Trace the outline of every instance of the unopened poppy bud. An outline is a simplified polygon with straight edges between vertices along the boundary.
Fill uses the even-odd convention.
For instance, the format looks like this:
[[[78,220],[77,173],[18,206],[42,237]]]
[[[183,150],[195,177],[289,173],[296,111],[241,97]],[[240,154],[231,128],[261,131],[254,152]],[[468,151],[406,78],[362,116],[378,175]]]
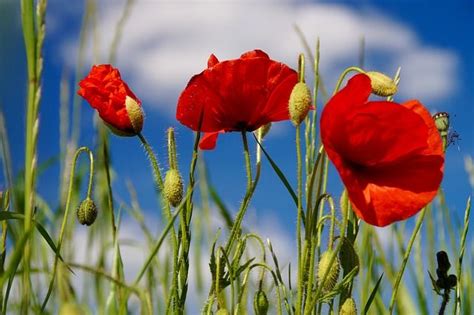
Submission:
[[[357,311],[356,304],[353,298],[349,297],[351,298],[347,298],[342,305],[339,312],[339,315],[357,315]]]
[[[176,169],[169,169],[166,174],[164,184],[164,193],[163,191],[165,197],[172,206],[175,207],[179,205],[183,197],[183,183],[181,177],[179,173]]]
[[[304,82],[298,82],[294,87],[290,95],[289,102],[289,115],[291,120],[295,126],[298,126],[306,117],[311,107],[311,94],[309,89]]]
[[[449,114],[446,112],[437,112],[433,117],[436,126],[441,135],[442,136],[448,135],[447,134],[450,124],[449,117]]]
[[[136,134],[140,133],[143,127],[144,115],[141,107],[136,100],[131,97],[127,96],[126,95],[125,103],[125,107],[132,126],[134,131]]]
[[[97,217],[98,211],[96,206],[93,200],[89,198],[87,198],[81,202],[77,209],[77,217],[79,222],[83,225],[88,225],[88,226],[92,225],[95,221]]]
[[[394,95],[397,91],[397,86],[393,80],[393,79],[382,73],[373,71],[369,71],[371,72],[366,72],[366,75],[370,77],[371,82],[372,92],[373,93],[379,96],[386,97]]]
[[[266,295],[264,291],[260,290],[258,291],[257,291],[254,297],[253,308],[254,306],[254,311],[256,315],[266,315],[268,312],[269,307],[269,303]]]
[[[332,249],[322,253],[319,263],[318,270],[318,278],[320,282],[323,280],[324,275],[328,272],[325,283],[324,284],[320,283],[320,285],[323,285],[323,292],[327,292],[332,290],[336,284],[339,276],[340,270],[340,264],[337,255],[334,259],[332,265],[329,265],[331,256],[333,255]]]

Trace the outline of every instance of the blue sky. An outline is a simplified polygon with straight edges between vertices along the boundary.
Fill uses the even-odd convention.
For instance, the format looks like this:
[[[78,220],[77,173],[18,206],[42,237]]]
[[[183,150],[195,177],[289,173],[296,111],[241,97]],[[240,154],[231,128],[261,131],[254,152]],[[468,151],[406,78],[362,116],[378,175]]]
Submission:
[[[474,25],[474,9],[472,1],[338,1],[333,3],[304,1],[236,1],[137,1],[124,30],[124,36],[120,44],[116,66],[120,68],[124,79],[142,100],[146,116],[144,133],[158,153],[162,166],[166,168],[165,131],[170,125],[176,128],[180,165],[185,175],[191,156],[192,132],[175,121],[174,112],[177,98],[191,76],[205,68],[208,55],[214,53],[221,59],[237,58],[242,52],[256,48],[262,48],[273,58],[295,67],[297,55],[303,48],[293,28],[296,22],[313,46],[317,36],[321,36],[321,68],[328,87],[331,91],[337,77],[346,67],[357,63],[359,39],[364,34],[366,43],[366,70],[377,70],[393,75],[399,65],[402,69],[400,91],[395,100],[400,102],[417,97],[432,111],[446,111],[450,113],[452,126],[461,135],[461,141],[449,148],[443,187],[446,192],[448,205],[460,217],[467,197],[472,192],[464,166],[464,156],[474,154],[474,132],[472,126],[474,115],[474,41],[469,37]],[[82,1],[70,1],[67,6],[60,0],[49,0],[48,31],[44,51],[45,61],[38,156],[40,163],[59,154],[59,80],[64,70],[71,79],[71,95],[77,90],[72,84],[83,6]],[[0,6],[0,104],[6,116],[15,173],[19,172],[23,165],[26,71],[18,3],[13,0],[4,0]],[[115,192],[127,201],[125,180],[132,180],[139,193],[139,200],[148,212],[158,211],[148,164],[137,139],[111,136],[112,161],[118,176],[114,186]],[[220,137],[216,150],[205,153],[212,182],[232,210],[237,207],[244,193],[245,181],[240,134],[227,134]],[[262,178],[251,206],[250,216],[257,222],[269,221],[277,227],[284,227],[281,232],[292,236],[295,220],[294,204],[268,164],[264,162]],[[95,59],[99,63],[105,62],[113,30],[122,9],[123,1],[99,1],[98,26],[98,59],[93,58],[92,40],[88,40],[86,64],[82,70],[85,75]],[[294,129],[288,121],[275,125],[264,145],[291,181],[295,182]],[[39,178],[38,189],[45,198],[54,204],[57,199],[59,167],[52,166]],[[80,145],[93,146],[93,110],[83,102]],[[331,173],[329,191],[336,195],[340,193],[340,181],[337,173]],[[0,176],[0,188],[5,180]]]

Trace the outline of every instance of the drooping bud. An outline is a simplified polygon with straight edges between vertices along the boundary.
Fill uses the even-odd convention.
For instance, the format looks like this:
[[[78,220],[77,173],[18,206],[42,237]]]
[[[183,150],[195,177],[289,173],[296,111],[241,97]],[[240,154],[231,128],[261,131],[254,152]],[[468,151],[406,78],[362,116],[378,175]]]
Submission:
[[[125,107],[132,126],[134,131],[136,134],[140,133],[143,127],[143,123],[144,119],[143,111],[141,107],[136,100],[131,97],[127,96],[126,95],[125,103]]]
[[[353,298],[351,297],[346,299],[340,308],[339,315],[357,315],[357,311],[356,304]]]
[[[311,93],[307,85],[303,82],[298,82],[294,87],[290,95],[289,102],[289,115],[292,122],[296,127],[307,117],[308,112],[311,108],[311,102],[312,100]]]
[[[176,169],[169,169],[166,174],[164,184],[164,190],[163,192],[165,197],[172,206],[175,207],[179,205],[182,200],[183,196],[183,183],[181,177],[179,173]]]
[[[253,304],[254,310],[255,315],[266,315],[268,312],[269,307],[269,303],[266,295],[264,291],[260,290],[258,290],[255,295],[254,298]]]
[[[87,198],[81,202],[78,207],[76,212],[78,221],[83,225],[87,225],[89,226],[93,224],[97,218],[98,212],[97,208],[93,200],[89,198]]]
[[[336,256],[333,261],[332,265],[329,265],[331,256],[333,255],[333,250],[328,250],[322,254],[319,261],[318,272],[318,278],[320,282],[320,285],[323,285],[323,292],[327,292],[332,290],[336,284],[339,276],[340,270],[340,265],[338,257]],[[321,283],[326,272],[328,272],[326,280],[323,284]]]
[[[371,82],[372,92],[376,95],[384,97],[393,96],[397,91],[397,86],[393,79],[382,73],[373,71],[364,73],[370,78]]]

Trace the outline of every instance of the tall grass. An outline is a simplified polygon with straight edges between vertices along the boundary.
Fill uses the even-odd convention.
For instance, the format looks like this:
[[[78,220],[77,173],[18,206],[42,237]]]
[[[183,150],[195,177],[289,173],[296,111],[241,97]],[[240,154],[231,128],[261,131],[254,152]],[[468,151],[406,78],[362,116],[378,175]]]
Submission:
[[[247,178],[245,193],[235,217],[207,177],[208,168],[198,149],[200,133],[196,133],[183,200],[174,208],[163,195],[164,184],[162,164],[151,145],[142,133],[136,138],[138,151],[141,143],[145,152],[143,159],[149,159],[158,198],[156,206],[162,211],[161,223],[156,226],[147,225],[149,213],[142,211],[133,185],[128,185],[130,198],[125,198],[113,192],[117,166],[110,161],[109,130],[98,120],[94,148],[80,147],[80,103],[77,96],[70,101],[68,88],[69,78],[65,74],[59,88],[61,97],[60,148],[58,154],[61,172],[57,204],[48,203],[41,198],[34,183],[44,165],[39,164],[36,147],[40,123],[41,87],[50,83],[42,81],[42,48],[45,37],[46,1],[21,0],[21,9],[28,70],[24,168],[22,174],[13,174],[7,131],[0,111],[0,155],[7,184],[0,194],[0,219],[2,226],[0,249],[0,308],[2,313],[119,314],[139,313],[144,314],[243,314],[247,313],[306,314],[338,313],[347,299],[354,298],[360,314],[431,314],[438,311],[444,297],[439,295],[428,274],[436,271],[436,252],[445,250],[449,255],[458,282],[446,311],[465,315],[474,313],[472,237],[469,233],[471,201],[468,197],[463,220],[457,220],[446,204],[444,193],[440,189],[437,200],[420,212],[413,227],[410,223],[398,223],[382,230],[361,222],[352,211],[347,192],[337,195],[328,190],[329,162],[318,134],[317,111],[313,111],[295,131],[296,183],[292,183],[266,145],[262,128],[252,135],[242,131],[242,160]],[[246,224],[245,215],[259,184],[263,159],[267,161],[294,204],[297,246],[291,262],[281,261],[270,240],[266,240]],[[323,106],[329,95],[319,70],[321,60],[319,39],[313,51],[301,31],[296,27],[306,52],[299,57],[300,75],[304,77],[304,63],[310,64],[314,106]],[[95,0],[87,0],[81,32],[75,82],[82,76],[87,38],[101,31],[95,28],[97,15]],[[85,198],[92,198],[102,213],[91,227],[78,229],[76,219],[69,213]],[[127,1],[116,29],[108,56],[111,63],[115,61],[122,33],[135,1]],[[145,258],[131,281],[126,280],[125,270],[132,257],[123,256],[125,246],[143,250]],[[123,211],[128,214],[127,219],[136,223],[140,230],[133,240],[121,238]],[[168,166],[176,167],[176,142],[170,130],[167,147],[169,155]],[[362,43],[358,66],[344,70],[333,92],[338,91],[347,73],[364,67],[364,51]],[[78,238],[86,242],[85,258],[76,254]],[[89,168],[78,158],[81,152],[89,153]],[[84,181],[88,181],[86,197],[83,193]],[[210,221],[217,217],[219,230]],[[397,84],[401,77],[399,70],[394,79]],[[341,272],[333,271],[340,264]]]

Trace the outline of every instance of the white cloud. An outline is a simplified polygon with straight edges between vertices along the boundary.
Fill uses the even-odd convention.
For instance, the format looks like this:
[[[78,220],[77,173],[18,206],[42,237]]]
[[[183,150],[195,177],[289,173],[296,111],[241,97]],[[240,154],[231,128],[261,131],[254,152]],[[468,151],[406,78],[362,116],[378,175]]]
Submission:
[[[402,66],[402,79],[399,99],[417,98],[426,103],[448,97],[455,91],[457,56],[447,49],[426,46],[409,27],[376,11],[360,12],[341,5],[299,3],[295,1],[233,1],[221,2],[213,1],[137,1],[126,24],[118,55],[118,65],[134,90],[146,101],[146,107],[161,106],[162,111],[172,114],[179,94],[191,76],[203,70],[210,52],[222,59],[237,58],[242,52],[256,48],[260,48],[268,52],[272,58],[295,65],[296,56],[303,48],[293,27],[296,22],[303,31],[312,47],[318,35],[321,39],[321,68],[329,83],[333,82],[343,69],[357,62],[361,35],[365,37],[368,65],[391,74],[395,73],[397,67]],[[123,7],[123,2],[104,1],[101,5],[99,16],[100,47],[104,50],[103,56],[107,56],[107,50]],[[65,60],[75,62],[73,56],[77,46],[77,37],[68,41],[61,52]]]

